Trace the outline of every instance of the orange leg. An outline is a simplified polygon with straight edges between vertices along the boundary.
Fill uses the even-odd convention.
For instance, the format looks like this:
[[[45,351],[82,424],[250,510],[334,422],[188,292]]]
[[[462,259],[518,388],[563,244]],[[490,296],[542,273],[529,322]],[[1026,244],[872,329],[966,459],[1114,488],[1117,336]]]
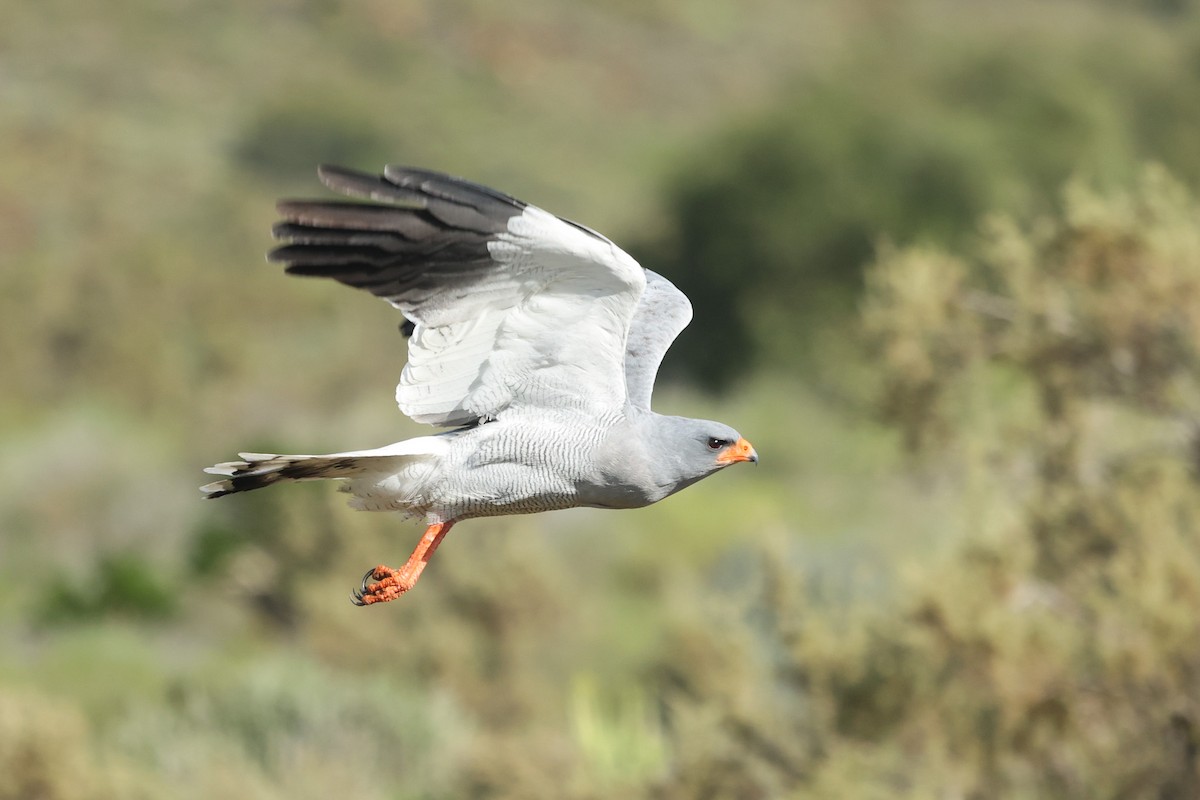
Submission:
[[[380,565],[371,570],[364,576],[361,589],[353,592],[352,600],[357,605],[365,605],[393,600],[399,597],[413,587],[443,538],[453,525],[454,521],[429,525],[417,546],[403,567],[396,569]],[[367,583],[374,579],[377,583]]]

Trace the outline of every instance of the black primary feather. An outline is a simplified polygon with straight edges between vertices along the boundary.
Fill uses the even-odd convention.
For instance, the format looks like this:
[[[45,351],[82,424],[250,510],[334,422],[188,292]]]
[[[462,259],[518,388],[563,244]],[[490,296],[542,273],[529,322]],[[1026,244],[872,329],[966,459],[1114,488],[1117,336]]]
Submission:
[[[343,194],[373,202],[314,200],[282,200],[277,207],[284,219],[273,227],[274,236],[284,243],[269,253],[269,260],[285,263],[288,274],[331,278],[389,300],[401,297],[416,300],[435,285],[467,283],[495,264],[486,245],[506,229],[511,218],[522,213],[526,204],[506,194],[475,183],[428,170],[387,166],[383,177],[325,165],[318,172],[325,185]]]

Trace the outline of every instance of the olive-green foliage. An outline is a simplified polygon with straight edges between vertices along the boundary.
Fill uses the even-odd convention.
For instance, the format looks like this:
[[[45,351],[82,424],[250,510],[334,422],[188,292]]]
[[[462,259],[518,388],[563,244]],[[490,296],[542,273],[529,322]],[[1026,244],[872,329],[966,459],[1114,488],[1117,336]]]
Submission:
[[[311,176],[313,164],[387,163],[391,153],[404,148],[400,142],[389,142],[382,132],[383,127],[375,119],[368,109],[348,109],[342,103],[330,108],[328,102],[316,103],[310,101],[264,110],[246,127],[234,149],[234,160],[271,181],[281,184],[295,184],[299,176]]]
[[[176,606],[175,598],[166,582],[154,573],[153,568],[146,560],[132,553],[107,554],[99,563],[95,575],[81,577],[74,574],[62,576],[54,583],[40,603],[43,618],[50,622],[76,622],[109,614],[128,615],[150,618],[163,618],[171,615]]]
[[[120,758],[101,759],[92,745],[88,723],[78,709],[34,691],[16,691],[6,688],[0,691],[0,800],[146,800],[161,795],[163,787],[152,777]]]
[[[186,560],[191,575],[208,580],[229,579],[238,565],[257,560],[257,574],[248,577],[246,599],[269,621],[286,629],[301,625],[303,610],[299,597],[306,581],[325,570],[343,548],[327,503],[320,494],[301,489],[286,504],[279,495],[267,495],[249,503],[228,503],[210,510],[191,533],[187,548]]]
[[[498,4],[489,0],[184,2],[47,0],[5,7],[0,127],[0,324],[5,392],[0,392],[0,798],[523,798],[1187,796],[1194,781],[1196,554],[1191,455],[1193,203],[1166,179],[1121,196],[1135,157],[1150,154],[1194,182],[1196,37],[1194,1],[960,3],[956,1],[637,0]],[[414,162],[479,178],[626,241],[672,225],[654,188],[698,138],[728,145],[690,171],[701,189],[729,169],[755,188],[696,198],[725,224],[695,255],[719,291],[688,284],[689,264],[645,260],[698,295],[698,317],[679,344],[709,349],[712,375],[735,389],[719,399],[666,383],[655,393],[658,410],[728,420],[758,445],[763,464],[729,471],[649,509],[479,520],[455,528],[416,591],[399,603],[359,610],[347,598],[365,568],[404,559],[420,530],[394,516],[352,513],[328,484],[295,485],[205,503],[198,469],[242,449],[312,451],[372,446],[429,431],[400,419],[390,395],[404,355],[392,310],[332,283],[286,279],[262,261],[277,195],[318,190],[307,161]],[[774,285],[739,279],[747,247],[767,260],[809,246],[866,260],[880,236],[891,239],[869,281],[870,360],[847,354],[864,337],[861,320],[843,315],[816,345],[793,327],[808,298],[786,271]],[[833,342],[842,358],[822,358],[856,392],[878,381],[882,424],[864,393],[830,399],[790,365]],[[1073,190],[1065,211],[1034,222],[989,222],[977,247],[978,213],[1051,209],[1062,177],[1093,171],[1100,194]],[[737,382],[708,331],[755,344],[736,361],[773,366]],[[850,302],[836,284],[825,297],[836,319]],[[760,192],[779,214],[745,213]]]
[[[957,247],[972,230],[974,220],[988,211],[1034,212],[1073,174],[1114,187],[1130,180],[1144,159],[1158,160],[1191,185],[1200,182],[1200,51],[1200,15],[1184,10],[1165,19],[1058,6],[1040,30],[1018,16],[973,27],[931,10],[928,17],[883,14],[867,21],[848,57],[800,78],[755,120],[741,120],[684,160],[671,184],[669,214],[663,235],[644,246],[644,262],[661,266],[691,296],[699,318],[711,324],[679,345],[680,362],[691,376],[715,388],[728,385],[729,372],[764,364],[803,368],[826,342],[808,335],[850,313],[861,291],[861,274],[880,239],[902,245],[923,242]]]
[[[895,779],[905,795],[923,796],[930,785],[976,797],[1194,797],[1200,786],[1195,744],[1200,717],[1200,616],[1200,496],[1197,485],[1195,417],[1200,391],[1200,204],[1159,169],[1151,169],[1133,191],[1104,197],[1075,184],[1067,192],[1062,216],[1022,228],[1001,217],[989,221],[981,245],[963,258],[921,248],[886,252],[869,273],[865,319],[887,387],[885,411],[919,453],[958,459],[989,482],[997,509],[1009,506],[1009,520],[991,525],[985,513],[959,557],[927,572],[899,613],[872,620],[863,639],[828,661],[799,636],[796,666],[808,671],[838,736],[824,767],[844,782],[855,763],[860,785]],[[913,760],[901,770],[901,748]]]
[[[899,429],[928,476],[951,483],[972,508],[953,550],[913,570],[904,592],[886,608],[823,609],[780,550],[761,550],[761,591],[743,601],[737,620],[678,618],[657,671],[674,770],[657,797],[750,797],[1191,798],[1200,790],[1200,650],[1200,500],[1196,414],[1200,398],[1200,204],[1159,169],[1151,169],[1132,192],[1101,196],[1076,184],[1067,191],[1062,212],[1023,228],[1000,216],[989,221],[981,243],[959,255],[926,247],[885,251],[868,272],[863,324],[883,378],[883,413]]]

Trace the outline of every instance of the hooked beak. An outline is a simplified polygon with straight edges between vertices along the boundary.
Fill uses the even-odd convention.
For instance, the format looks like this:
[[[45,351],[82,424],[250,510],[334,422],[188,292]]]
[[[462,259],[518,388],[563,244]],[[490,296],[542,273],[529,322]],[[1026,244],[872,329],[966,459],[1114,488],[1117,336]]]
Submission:
[[[738,441],[728,447],[717,456],[716,463],[723,465],[728,465],[740,462],[751,462],[757,464],[758,458],[756,451],[750,443],[744,438],[740,438]]]

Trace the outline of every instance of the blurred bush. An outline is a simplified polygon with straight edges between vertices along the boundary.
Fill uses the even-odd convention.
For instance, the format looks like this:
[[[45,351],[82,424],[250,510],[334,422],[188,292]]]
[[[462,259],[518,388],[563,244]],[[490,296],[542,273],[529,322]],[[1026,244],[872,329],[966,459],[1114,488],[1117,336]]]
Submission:
[[[100,796],[89,785],[89,773],[93,771],[84,746],[86,725],[77,713],[41,698],[23,698],[4,692],[0,697],[0,798],[7,800],[27,800],[32,797],[50,800],[82,799]]]
[[[329,101],[280,103],[261,111],[247,126],[233,148],[234,161],[256,172],[264,180],[280,185],[310,187],[314,164],[382,164],[394,159],[394,154],[406,150],[404,143],[389,138],[370,110],[357,108],[343,96],[335,104]]]
[[[328,498],[314,487],[299,488],[291,497],[269,493],[247,502],[245,497],[218,505],[206,505],[206,513],[191,533],[185,558],[192,578],[213,582],[224,580],[237,586],[238,594],[252,606],[262,621],[284,630],[292,630],[303,622],[302,594],[306,583],[326,570],[343,548],[343,540],[330,516]],[[254,452],[275,452],[281,448],[260,448]]]
[[[0,800],[139,800],[162,796],[163,787],[149,776],[141,775],[121,758],[105,759],[99,756],[90,736],[89,725],[76,708],[31,691],[19,692],[0,690]]]
[[[667,221],[662,235],[637,249],[642,261],[670,275],[691,298],[704,328],[690,332],[673,350],[674,364],[711,388],[733,386],[729,375],[762,366],[804,368],[829,341],[810,334],[851,314],[861,292],[863,271],[879,241],[960,246],[973,230],[973,221],[988,210],[1035,214],[1072,174],[1113,187],[1128,183],[1144,159],[1157,160],[1193,186],[1200,178],[1200,45],[1195,14],[1182,11],[1166,20],[1116,12],[1068,16],[1060,5],[1036,21],[992,20],[980,26],[930,11],[930,16],[879,13],[866,21],[847,57],[797,81],[757,118],[739,121],[682,162],[669,184]]]
[[[177,608],[177,588],[157,574],[153,565],[135,553],[110,553],[99,560],[94,575],[82,579],[76,574],[62,575],[52,584],[39,604],[39,614],[45,622],[83,622],[109,615],[129,616],[150,619],[163,619],[171,616]]]
[[[1061,213],[1024,228],[1001,216],[990,220],[981,244],[956,255],[925,247],[886,251],[868,273],[864,323],[885,381],[884,415],[902,431],[915,454],[959,475],[977,475],[990,496],[953,556],[915,570],[906,598],[886,611],[850,611],[850,621],[808,609],[803,587],[777,556],[763,559],[764,592],[752,609],[758,641],[717,656],[670,658],[662,664],[664,694],[677,719],[716,718],[719,735],[704,742],[674,727],[679,781],[665,797],[691,797],[718,781],[736,781],[735,797],[921,797],[1192,798],[1200,792],[1197,746],[1200,716],[1200,461],[1200,205],[1159,169],[1151,169],[1132,193],[1101,195],[1073,184]],[[681,625],[679,653],[716,653],[726,637],[746,634],[739,627],[707,629]],[[714,775],[710,761],[732,752],[740,754]]]

